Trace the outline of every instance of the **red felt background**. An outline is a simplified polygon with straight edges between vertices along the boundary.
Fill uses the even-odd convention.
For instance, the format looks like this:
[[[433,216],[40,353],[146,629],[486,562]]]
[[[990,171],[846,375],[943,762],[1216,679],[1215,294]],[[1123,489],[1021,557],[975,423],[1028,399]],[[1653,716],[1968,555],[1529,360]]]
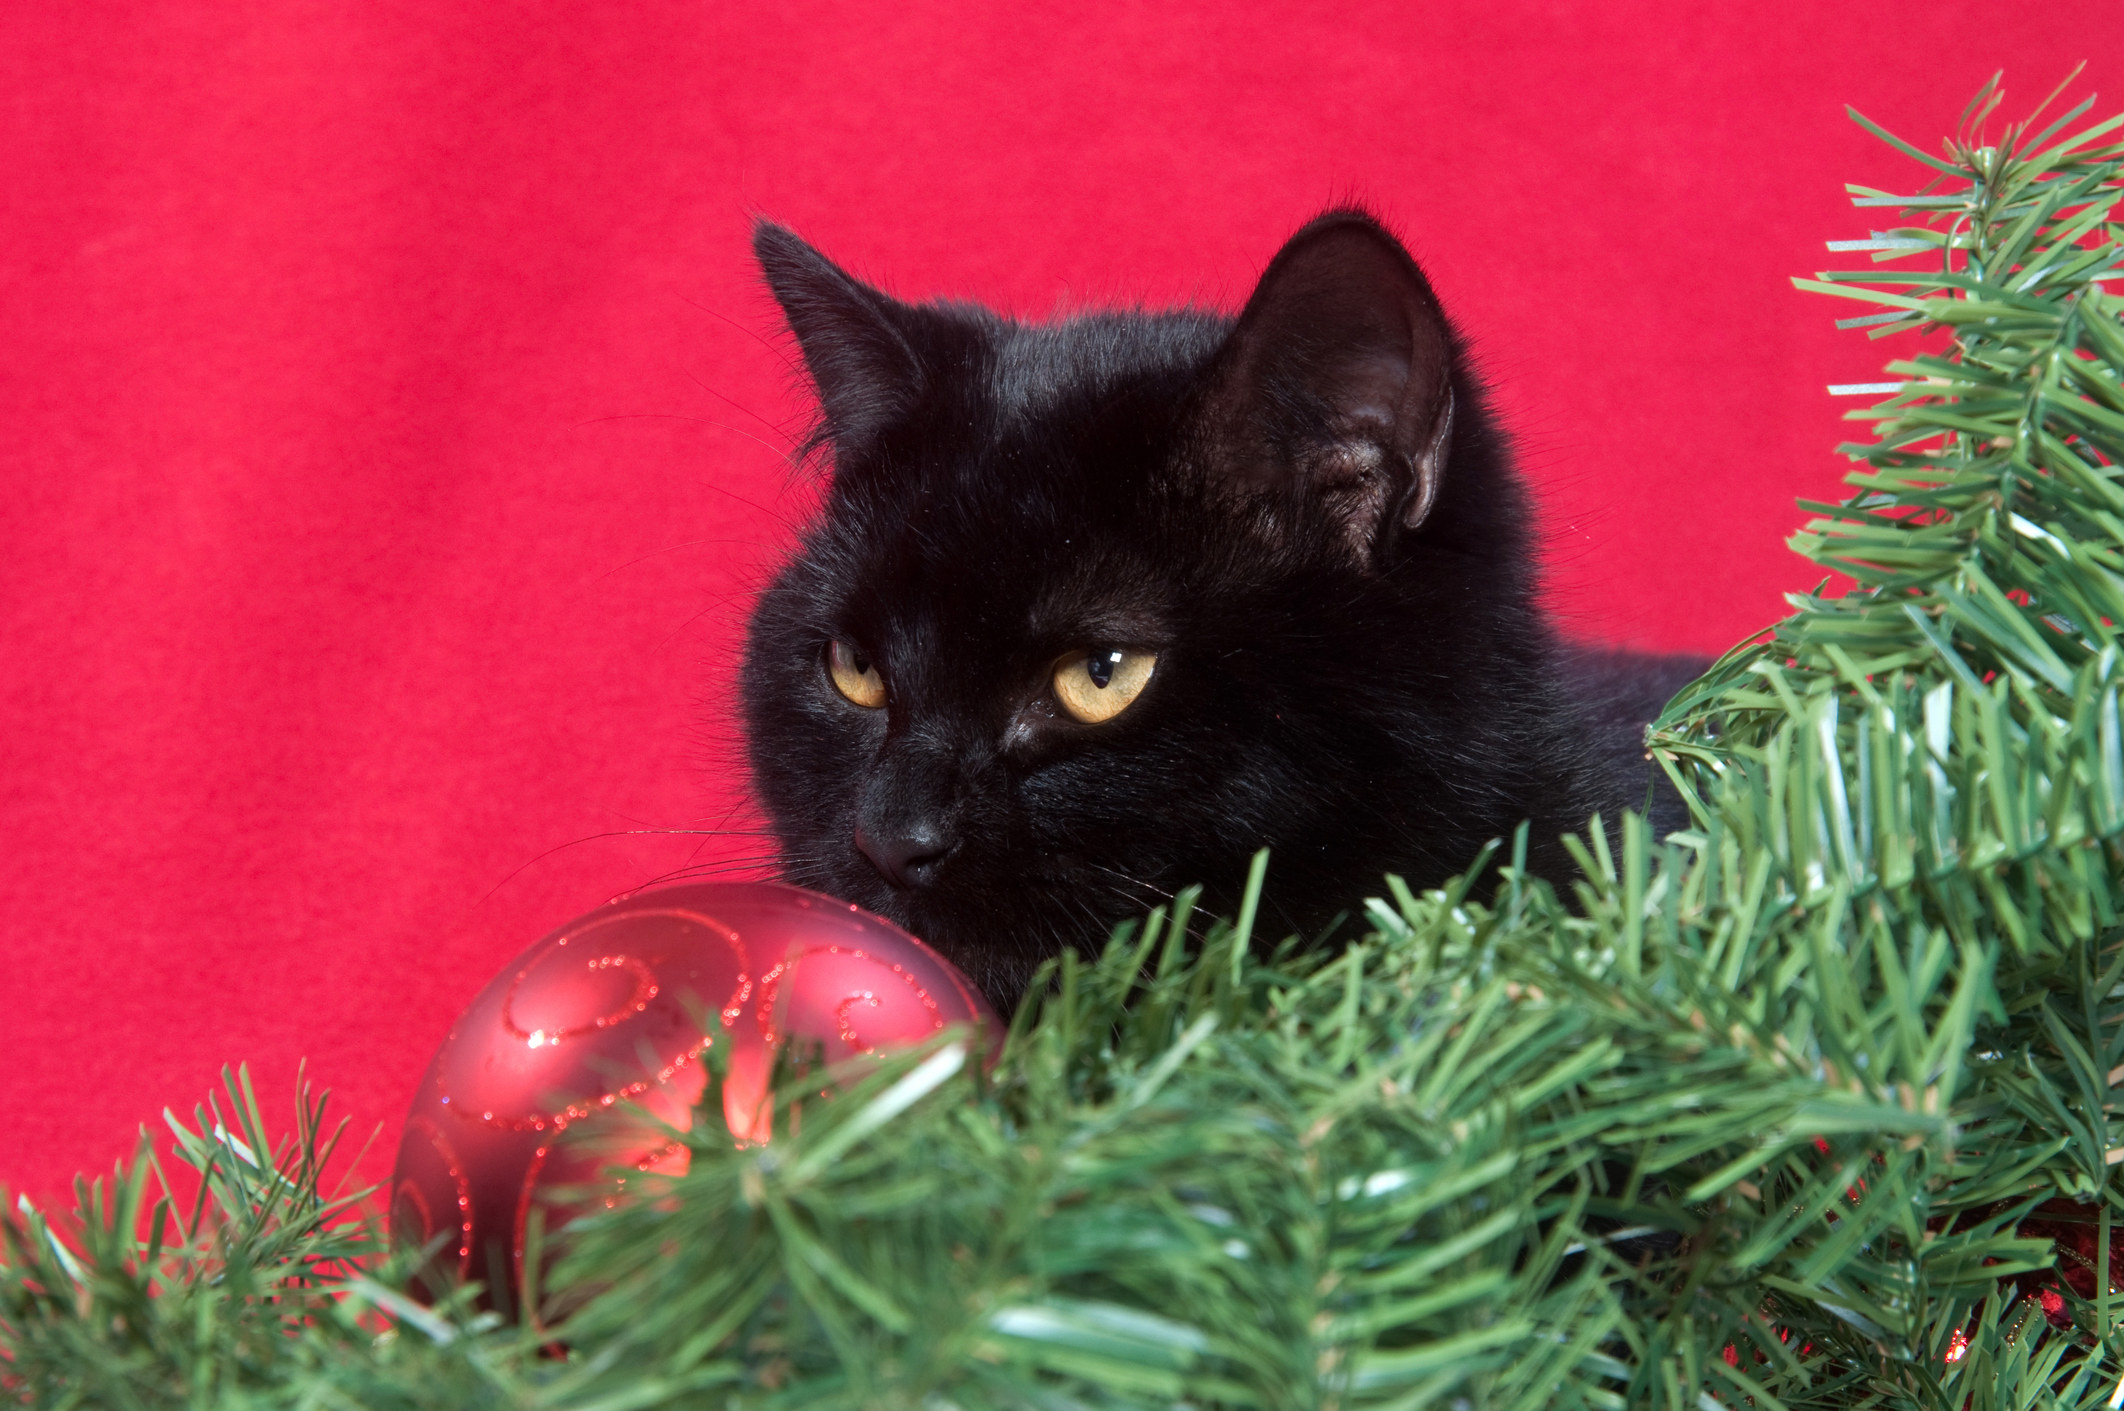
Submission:
[[[77,1168],[106,1166],[166,1104],[186,1108],[241,1059],[282,1114],[300,1056],[387,1153],[413,1082],[456,1009],[510,953],[567,916],[686,863],[741,864],[761,851],[750,836],[659,832],[747,827],[731,714],[732,649],[748,596],[805,503],[781,456],[801,407],[745,249],[751,214],[769,212],[905,295],[973,294],[1030,316],[1107,299],[1236,303],[1281,237],[1326,202],[1362,198],[1404,230],[1496,378],[1544,507],[1556,605],[1580,635],[1712,651],[1771,619],[1807,574],[1781,547],[1797,494],[1833,491],[1840,424],[1823,384],[1872,376],[1883,355],[1785,280],[1829,263],[1820,241],[1864,232],[1839,183],[1912,184],[1912,169],[1841,116],[1846,100],[1930,145],[1996,66],[2023,104],[2124,37],[2116,0],[2054,0],[2038,27],[1967,0],[1757,4],[1654,3],[932,4],[83,3],[0,7],[0,1058],[0,1182],[49,1198]]]

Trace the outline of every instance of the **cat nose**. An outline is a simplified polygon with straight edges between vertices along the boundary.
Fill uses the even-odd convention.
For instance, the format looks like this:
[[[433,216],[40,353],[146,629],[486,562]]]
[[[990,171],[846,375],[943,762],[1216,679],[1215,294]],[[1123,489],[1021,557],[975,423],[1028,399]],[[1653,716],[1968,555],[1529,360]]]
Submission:
[[[942,863],[952,850],[953,842],[932,824],[919,823],[912,826],[874,832],[859,823],[853,836],[857,848],[890,883],[903,889],[925,887],[932,882]]]

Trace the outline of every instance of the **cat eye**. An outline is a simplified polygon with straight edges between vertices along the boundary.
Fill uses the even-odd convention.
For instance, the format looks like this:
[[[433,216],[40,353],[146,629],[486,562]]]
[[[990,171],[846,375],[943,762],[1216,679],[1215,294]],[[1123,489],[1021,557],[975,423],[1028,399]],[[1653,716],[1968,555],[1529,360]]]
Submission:
[[[1137,699],[1149,681],[1156,662],[1154,653],[1103,648],[1070,654],[1057,664],[1053,676],[1054,693],[1065,710],[1078,721],[1096,725],[1117,716]]]
[[[830,642],[827,654],[828,675],[836,690],[849,701],[868,710],[884,706],[886,693],[882,676],[875,663],[858,649],[838,640]]]

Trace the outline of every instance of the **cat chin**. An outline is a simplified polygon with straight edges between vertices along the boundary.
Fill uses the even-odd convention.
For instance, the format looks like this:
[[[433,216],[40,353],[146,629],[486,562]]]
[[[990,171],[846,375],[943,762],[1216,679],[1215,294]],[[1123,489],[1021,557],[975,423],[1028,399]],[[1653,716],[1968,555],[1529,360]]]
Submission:
[[[1124,897],[1097,897],[1078,889],[1076,906],[1057,903],[1077,883],[1055,878],[1046,885],[1025,886],[1024,872],[1009,896],[975,883],[956,888],[947,883],[915,893],[888,885],[864,864],[859,872],[854,869],[829,876],[785,873],[785,880],[842,898],[890,921],[923,941],[957,967],[1005,1015],[1015,1010],[1041,965],[1071,947],[1083,952],[1096,950],[1114,924],[1142,911]]]
[[[1002,1015],[1010,1015],[1019,1007],[1041,964],[1061,950],[1059,944],[1051,954],[1005,953],[983,948],[960,948],[939,945],[934,948],[960,970]]]
[[[870,908],[917,936],[959,969],[1005,1015],[1015,1010],[1041,964],[1072,944],[1083,945],[1083,938],[1056,934],[1041,924],[1029,928],[1022,922],[982,921],[953,914],[948,908],[911,904],[904,894],[896,894],[879,906]]]

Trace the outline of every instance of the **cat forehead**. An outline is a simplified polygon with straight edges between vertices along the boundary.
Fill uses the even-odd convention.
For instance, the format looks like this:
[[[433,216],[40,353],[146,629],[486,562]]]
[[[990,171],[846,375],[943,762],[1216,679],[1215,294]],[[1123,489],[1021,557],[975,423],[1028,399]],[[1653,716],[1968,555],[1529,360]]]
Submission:
[[[1096,312],[1035,324],[1005,322],[992,331],[985,391],[995,410],[1011,421],[1033,421],[1064,417],[1096,417],[1101,408],[1117,400],[1148,403],[1179,398],[1207,364],[1229,331],[1230,319],[1190,309],[1160,312]]]
[[[1071,528],[1140,531],[1145,496],[1164,467],[1190,396],[1228,331],[1228,319],[1194,312],[1088,314],[1044,324],[1019,324],[979,310],[941,309],[963,338],[954,357],[931,357],[925,393],[876,441],[836,447],[831,500],[853,549],[875,551],[894,538],[963,544],[972,552],[1025,553],[1027,534],[1047,542]]]
[[[1181,310],[1164,313],[1091,313],[1040,325],[986,318],[978,334],[979,357],[968,359],[880,446],[836,478],[820,548],[845,614],[934,641],[1042,638],[1055,633],[1143,643],[1160,637],[1175,597],[1171,566],[1181,557],[1161,472],[1179,415],[1229,330],[1229,319]]]
[[[886,514],[852,505],[830,518],[816,561],[827,571],[821,583],[838,616],[888,637],[927,644],[925,653],[980,655],[1064,637],[1146,643],[1163,639],[1178,586],[1161,566],[1172,556],[1155,526],[1139,516],[1087,517],[1077,496],[1052,494],[1049,487],[996,483],[983,495],[919,495]]]
[[[831,580],[853,599],[866,599],[888,609],[933,604],[961,605],[982,616],[1003,615],[1031,624],[1094,616],[1119,622],[1157,609],[1168,597],[1156,565],[1171,550],[1157,524],[1093,519],[1052,495],[1027,494],[997,493],[979,499],[920,497],[901,515],[846,513],[831,517],[820,559]]]

